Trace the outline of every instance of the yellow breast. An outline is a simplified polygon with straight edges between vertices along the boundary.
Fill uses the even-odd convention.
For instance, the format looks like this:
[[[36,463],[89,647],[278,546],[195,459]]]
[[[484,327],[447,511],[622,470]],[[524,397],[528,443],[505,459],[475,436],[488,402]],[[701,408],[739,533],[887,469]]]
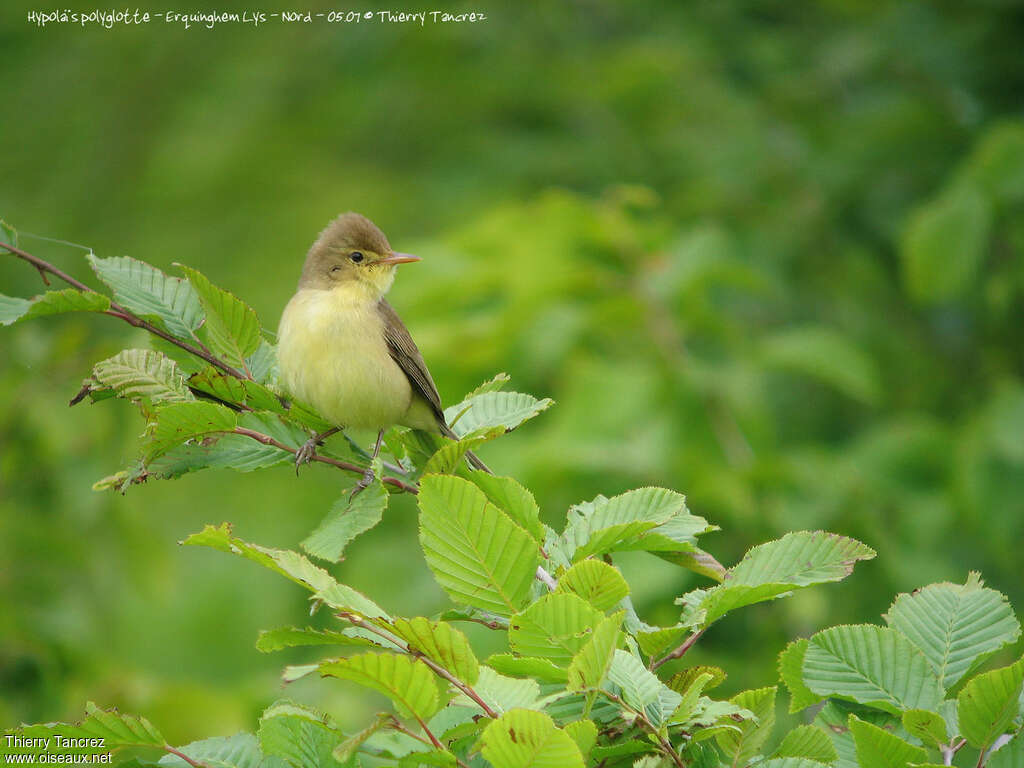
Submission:
[[[331,290],[306,289],[298,291],[285,308],[279,330],[278,360],[282,386],[293,396],[310,404],[332,423],[344,427],[382,429],[402,421],[412,402],[413,393],[407,377],[391,357],[383,333],[383,323],[376,306],[378,298],[354,281]]]

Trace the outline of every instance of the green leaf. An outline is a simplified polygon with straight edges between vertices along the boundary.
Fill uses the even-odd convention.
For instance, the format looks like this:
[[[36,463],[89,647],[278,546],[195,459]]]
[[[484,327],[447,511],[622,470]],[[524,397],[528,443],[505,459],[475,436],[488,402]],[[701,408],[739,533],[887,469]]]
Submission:
[[[806,686],[803,679],[803,671],[804,657],[809,643],[808,639],[804,638],[789,643],[779,656],[778,663],[780,678],[789,691],[791,699],[789,709],[791,714],[818,703],[824,698],[817,695]]]
[[[486,666],[481,666],[479,676],[474,688],[478,695],[496,712],[505,712],[518,708],[537,708],[540,697],[540,687],[535,680],[507,677]],[[465,697],[464,705],[479,706]]]
[[[429,475],[422,478],[417,501],[420,509],[420,541],[427,563],[438,582],[453,600],[490,611],[501,616],[508,616],[520,609],[527,599],[540,556],[537,544],[526,531],[490,502],[482,491],[467,480],[449,475]]]
[[[86,716],[80,723],[51,723],[22,726],[11,730],[10,734],[29,739],[49,739],[38,747],[8,747],[6,739],[0,738],[5,752],[9,749],[14,753],[33,755],[60,753],[79,755],[100,754],[118,751],[125,748],[148,747],[164,750],[169,746],[159,732],[144,718],[132,715],[120,714],[115,710],[102,710],[90,701],[86,706]],[[103,747],[88,746],[61,748],[57,747],[56,736],[67,738],[102,739]]]
[[[583,757],[576,743],[570,735],[556,727],[553,720],[546,714],[529,710],[515,709],[505,714],[487,726],[481,737],[483,757],[496,768],[583,768]]]
[[[986,768],[1024,768],[1024,734],[1018,733],[1013,739],[990,755]]]
[[[93,368],[93,377],[99,384],[112,388],[119,396],[131,399],[141,398],[153,404],[190,401],[194,399],[174,361],[154,350],[136,349],[127,349],[110,358],[95,364]]]
[[[438,691],[433,674],[425,664],[406,655],[390,653],[366,653],[322,663],[319,668],[320,674],[349,680],[382,693],[391,699],[397,710],[405,717],[414,717],[424,721],[437,711],[439,703]]]
[[[713,682],[714,675],[708,671],[695,676],[688,680],[688,685],[680,686],[678,680],[670,680],[669,687],[674,691],[681,694],[681,701],[672,714],[670,723],[688,725],[696,714],[701,705],[702,694],[706,686]]]
[[[608,680],[618,688],[624,702],[635,710],[642,712],[657,726],[667,721],[682,701],[682,696],[664,685],[637,657],[626,651],[615,649],[612,662],[608,672]]]
[[[477,681],[479,674],[479,663],[466,636],[460,631],[447,623],[434,621],[421,617],[410,619],[397,618],[391,623],[391,631],[406,642],[410,650],[423,655],[447,670],[457,678],[470,685]]]
[[[812,725],[801,725],[788,732],[773,754],[773,758],[805,758],[823,763],[829,764],[838,760],[838,755],[830,737],[824,730]]]
[[[472,482],[485,493],[489,501],[507,514],[510,518],[524,529],[539,543],[543,542],[545,537],[544,528],[539,518],[539,508],[531,492],[513,478],[497,476],[481,471],[473,471],[468,474]]]
[[[594,559],[587,559],[579,562],[570,568],[558,581],[558,591],[574,593],[599,610],[605,611],[618,604],[629,592],[629,587],[621,573],[617,568],[602,561]]]
[[[234,295],[214,285],[198,271],[183,265],[179,265],[198,295],[206,315],[203,333],[213,351],[222,356],[233,365],[247,370],[246,358],[256,352],[260,345],[260,326],[256,313]]]
[[[468,398],[462,402],[445,410],[446,421],[450,424],[453,432],[460,437],[484,428],[499,426],[510,432],[524,422],[534,417],[551,406],[554,402],[547,398],[539,400],[526,393],[489,391]]]
[[[902,633],[923,652],[946,689],[953,687],[968,671],[1020,636],[1021,627],[1005,597],[994,589],[985,588],[978,574],[972,572],[964,585],[945,583],[933,584],[908,594],[900,594],[884,617],[889,625]]]
[[[331,510],[318,526],[301,544],[304,550],[313,556],[333,562],[340,561],[346,546],[359,535],[371,529],[379,523],[388,504],[389,495],[378,478],[361,492],[353,496],[346,491],[334,504]]]
[[[942,689],[923,654],[901,634],[892,629],[870,625],[842,625],[819,632],[810,639],[804,655],[803,678],[808,689],[821,696],[833,696],[866,704],[899,715],[903,710],[916,709],[936,710],[943,697]]]
[[[246,359],[246,365],[256,382],[264,384],[277,379],[277,351],[275,346],[261,338],[258,349]]]
[[[668,562],[718,582],[723,582],[728,570],[712,556],[700,548],[695,547],[690,551],[655,551],[654,554]]]
[[[422,766],[440,766],[443,768],[455,768],[457,761],[453,753],[446,750],[435,750],[411,752],[399,758],[399,768],[422,768]]]
[[[700,551],[696,546],[698,536],[712,531],[719,530],[717,526],[708,524],[704,518],[684,512],[679,512],[667,522],[657,526],[633,540],[617,548],[628,551],[647,551],[656,553],[668,560],[684,567],[694,568],[683,562],[686,556],[691,558]]]
[[[921,709],[911,709],[904,712],[902,716],[902,723],[907,732],[933,748],[937,748],[941,745],[948,745],[950,741],[945,720],[937,712]]]
[[[237,426],[236,414],[226,407],[213,403],[193,401],[172,403],[155,412],[156,421],[149,424],[147,428],[148,438],[145,445],[145,458],[148,462],[188,440],[205,435],[230,432]]]
[[[226,468],[241,472],[248,472],[294,461],[294,455],[272,445],[265,445],[243,435],[227,434],[211,439],[179,445],[147,463],[145,468],[147,473],[152,476],[175,478],[189,472],[210,468]],[[250,414],[243,414],[242,421]]]
[[[0,240],[4,241],[9,245],[17,247],[18,243],[18,236],[16,228],[15,228],[2,219],[0,219]],[[505,374],[499,374],[499,376],[503,376]]]
[[[270,706],[261,716],[258,734],[261,749],[266,756],[279,758],[293,768],[329,768],[340,765],[333,757],[334,750],[344,739],[344,735],[323,715],[305,707],[286,701],[280,701]]]
[[[913,746],[897,736],[856,716],[851,713],[848,723],[855,744],[857,758],[861,766],[870,766],[874,768],[906,768],[908,762],[924,762],[927,758],[925,750],[919,747]]]
[[[746,766],[758,753],[770,735],[775,723],[775,700],[777,688],[773,686],[764,688],[744,691],[731,698],[730,702],[751,712],[755,719],[746,719],[738,724],[738,731],[728,731],[717,735],[716,740],[732,766]]]
[[[373,723],[362,730],[348,737],[335,747],[333,754],[334,759],[342,763],[346,763],[354,757],[361,746],[373,735],[393,721],[389,713],[379,713]]]
[[[488,392],[494,392],[502,390],[506,384],[511,380],[507,373],[502,372],[497,374],[491,379],[484,382],[467,395],[465,400],[469,400],[478,395]]]
[[[813,720],[813,724],[821,728],[830,735],[839,757],[836,764],[837,768],[861,768],[856,758],[856,749],[852,734],[849,730],[848,721],[851,714],[855,714],[861,719],[885,729],[890,732],[899,733],[902,727],[899,720],[891,714],[857,704],[841,701],[837,699],[830,699],[824,703]]]
[[[566,724],[564,730],[576,743],[584,760],[588,760],[591,751],[596,744],[598,732],[597,727],[594,722],[588,719],[583,719]]]
[[[6,326],[11,325],[24,316],[31,306],[31,302],[29,300],[17,297],[12,297],[0,294],[0,325]]]
[[[830,533],[801,531],[787,534],[780,539],[753,547],[736,566],[730,569],[725,582],[709,590],[695,590],[676,602],[684,602],[691,610],[705,613],[703,622],[706,626],[735,608],[777,598],[809,585],[841,580],[851,573],[856,562],[875,557],[874,551],[856,540]]]
[[[577,562],[591,555],[612,551],[632,542],[642,534],[669,521],[678,514],[685,514],[685,496],[662,488],[647,487],[630,491],[610,499],[600,495],[592,501],[576,505],[569,510],[567,524],[561,538],[561,546],[571,562]]]
[[[199,533],[193,534],[183,541],[182,545],[206,546],[243,557],[253,561],[282,575],[314,592],[315,598],[337,610],[359,614],[370,619],[380,618],[389,619],[387,613],[368,598],[347,586],[336,582],[327,572],[312,563],[302,555],[293,551],[267,548],[252,544],[231,535],[231,524],[225,523],[217,527],[208,525]]]
[[[608,673],[613,657],[621,638],[621,627],[625,611],[619,611],[599,623],[574,657],[568,669],[568,690],[578,691],[599,687]]]
[[[804,757],[776,757],[757,763],[758,768],[828,768],[829,763],[825,763]]]
[[[93,292],[87,292],[72,288],[66,288],[47,292],[30,300],[0,295],[0,325],[10,325],[18,321],[37,317],[74,312],[106,312],[110,307],[110,301],[105,295]]]
[[[217,737],[194,742],[177,749],[196,762],[216,768],[269,768],[259,747],[256,737],[249,733],[239,733],[229,738]],[[158,764],[170,768],[191,768],[190,764],[175,754],[168,754],[161,758]]]
[[[656,751],[655,745],[648,741],[636,739],[627,739],[612,744],[596,746],[592,749],[591,756],[594,761],[606,760],[611,758],[649,753]]]
[[[551,660],[545,658],[518,656],[508,653],[502,653],[489,656],[486,664],[503,675],[515,677],[532,677],[547,683],[560,683],[565,684],[567,680],[567,670],[554,664]]]
[[[323,603],[337,611],[351,613],[371,619],[383,619],[390,620],[388,614],[374,602],[361,593],[344,584],[334,582],[316,592],[314,599]]]
[[[722,684],[728,677],[727,673],[721,667],[706,665],[694,665],[675,674],[667,681],[667,685],[677,692],[684,693],[692,686],[697,678],[707,676],[706,680],[702,686],[701,691],[710,690]]]
[[[687,631],[687,627],[679,624],[669,627],[652,627],[648,625],[644,625],[632,631],[639,647],[647,656],[657,656],[670,648],[678,645]]]
[[[212,366],[208,366],[189,377],[189,386],[227,402],[247,405],[250,409],[270,411],[280,415],[288,412],[276,395],[264,386],[254,381],[238,378],[224,373]]]
[[[882,392],[880,372],[874,360],[851,339],[834,329],[822,326],[811,326],[784,330],[773,334],[762,341],[761,352],[766,364],[816,379],[850,398],[869,405],[878,404]]]
[[[115,300],[121,305],[146,319],[155,320],[173,335],[183,339],[194,338],[194,331],[203,323],[203,311],[196,293],[188,282],[182,279],[169,277],[159,270],[145,263],[128,257],[100,258],[91,253],[86,256],[99,278],[113,290]]]
[[[511,617],[508,638],[511,649],[520,655],[546,658],[560,666],[567,666],[588,640],[595,627],[605,618],[602,613],[574,594],[554,592],[546,594],[521,613]]]
[[[980,749],[988,749],[993,741],[1007,730],[1020,711],[1022,690],[1024,686],[1024,657],[1012,665],[981,674],[970,680],[960,692],[957,698],[959,723],[961,734],[971,746]]]
[[[954,299],[964,294],[973,284],[986,253],[992,221],[991,203],[973,184],[965,183],[956,186],[942,196],[919,208],[910,217],[901,244],[901,254],[904,282],[909,296],[921,303],[932,303]]]
[[[374,645],[371,641],[364,638],[350,635],[337,631],[316,629],[309,627],[304,628],[292,627],[281,627],[270,630],[261,630],[256,643],[257,650],[264,652],[278,651],[288,647],[331,645],[356,646],[364,647]]]
[[[445,438],[439,438],[443,441],[441,446],[427,461],[423,469],[423,474],[448,474],[454,472],[459,466],[467,453],[482,444],[504,434],[504,430],[500,426],[471,433],[456,441]]]

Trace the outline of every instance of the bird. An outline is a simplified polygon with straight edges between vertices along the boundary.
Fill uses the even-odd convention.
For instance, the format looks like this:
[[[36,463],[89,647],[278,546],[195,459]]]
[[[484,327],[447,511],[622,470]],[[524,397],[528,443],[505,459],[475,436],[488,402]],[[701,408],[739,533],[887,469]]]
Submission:
[[[420,351],[399,316],[384,297],[394,282],[397,265],[420,261],[419,257],[394,251],[385,235],[368,217],[349,211],[336,217],[323,229],[307,253],[296,292],[283,310],[279,326],[277,350],[280,382],[287,393],[316,409],[334,427],[311,437],[296,453],[296,469],[315,455],[316,448],[328,436],[347,428],[378,430],[372,457],[378,457],[384,432],[394,424],[458,439],[446,422],[438,390]],[[357,493],[373,482],[373,469],[368,469],[353,491]],[[470,451],[466,460],[475,469],[491,472],[485,464]]]

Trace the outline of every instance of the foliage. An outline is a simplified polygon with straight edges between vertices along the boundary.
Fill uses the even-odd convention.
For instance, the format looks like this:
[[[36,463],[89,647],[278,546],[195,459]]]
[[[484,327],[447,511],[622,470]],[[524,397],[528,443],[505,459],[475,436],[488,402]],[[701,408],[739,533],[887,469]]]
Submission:
[[[753,548],[729,569],[700,547],[700,537],[716,528],[690,512],[681,493],[650,486],[573,505],[561,531],[544,524],[532,493],[516,480],[465,468],[460,444],[496,441],[551,405],[526,394],[502,391],[508,378],[500,375],[469,395],[457,409],[466,423],[457,440],[428,441],[414,431],[394,427],[385,440],[390,455],[372,460],[349,442],[341,452],[326,449],[316,459],[355,477],[372,467],[376,480],[359,494],[349,490],[302,545],[310,555],[334,563],[353,540],[380,523],[393,494],[416,494],[422,557],[454,606],[437,616],[397,616],[296,551],[259,546],[235,536],[230,525],[208,526],[181,543],[240,555],[307,589],[313,610],[328,609],[338,624],[330,630],[288,627],[263,632],[257,646],[266,651],[306,645],[336,646],[349,652],[283,670],[287,684],[314,675],[347,681],[389,698],[395,712],[381,713],[359,733],[345,734],[327,715],[284,699],[263,712],[257,732],[173,747],[146,720],[90,706],[82,723],[24,726],[11,732],[2,748],[12,755],[50,755],[57,736],[96,740],[73,742],[76,754],[111,753],[136,764],[244,766],[425,765],[513,768],[599,765],[809,768],[825,765],[904,768],[975,749],[981,766],[1019,759],[1024,661],[978,674],[979,664],[1020,637],[1020,626],[1004,597],[972,575],[964,585],[936,584],[897,598],[886,617],[889,626],[839,625],[792,644],[780,656],[780,673],[797,710],[825,701],[812,724],[792,729],[772,748],[777,686],[746,690],[726,700],[705,695],[725,674],[718,670],[678,663],[708,629],[739,608],[782,598],[809,587],[843,579],[875,552],[855,539],[820,531],[797,531]],[[273,461],[287,461],[321,419],[276,386],[272,345],[249,307],[190,268],[177,284],[150,265],[89,258],[96,274],[115,291],[111,298],[4,300],[9,322],[21,321],[41,300],[57,310],[110,313],[161,338],[164,351],[128,349],[96,365],[75,400],[121,398],[136,404],[147,424],[137,461],[100,485],[123,491],[142,482],[212,468],[254,469],[247,445],[273,452]],[[623,552],[647,553],[719,583],[682,594],[678,620],[670,626],[649,625],[637,615],[627,581],[613,559]],[[503,636],[510,652],[481,659],[459,624],[478,623]],[[195,290],[196,302],[143,300],[165,295],[169,284],[176,298]]]
[[[1021,34],[1017,4],[906,0],[733,3],[598,0],[521,8],[479,0],[490,21],[471,25],[324,25],[76,27],[25,23],[26,3],[4,15],[0,73],[6,108],[0,211],[31,232],[82,242],[104,257],[135,256],[179,278],[174,262],[188,263],[248,302],[270,328],[293,289],[304,249],[330,217],[351,207],[377,220],[396,247],[425,257],[401,272],[392,294],[449,405],[494,371],[509,371],[518,390],[555,398],[559,405],[522,434],[482,446],[488,463],[535,493],[543,522],[561,529],[566,508],[581,500],[647,485],[686,489],[691,510],[724,528],[712,549],[726,563],[789,530],[825,528],[870,543],[886,556],[854,579],[720,621],[692,653],[699,663],[731,668],[728,694],[765,685],[764,671],[787,639],[878,614],[886,596],[979,569],[1018,606],[1024,603],[1019,567],[1024,524],[1021,170]],[[286,454],[241,436],[222,438],[217,458],[271,469],[234,476],[230,470],[188,473],[174,491],[142,484],[126,496],[85,491],[136,456],[139,421],[130,406],[61,408],[95,362],[147,344],[143,332],[80,312],[19,322],[0,336],[0,615],[0,723],[75,718],[87,698],[148,714],[174,744],[245,727],[270,703],[274,657],[237,652],[262,627],[328,627],[327,618],[306,616],[284,580],[167,546],[221,512],[244,538],[297,549],[340,497],[339,472],[324,463],[295,478]],[[404,614],[438,611],[444,599],[408,531],[415,500],[392,495],[389,514],[344,555],[343,578]],[[978,263],[942,247],[921,263],[904,252],[921,209],[962,218],[974,194],[987,198],[987,241]],[[673,598],[706,582],[659,559],[626,552],[614,560],[629,581],[636,610],[655,626],[675,623]],[[349,731],[372,713],[343,686],[295,685],[291,695],[335,713]],[[28,297],[43,290],[34,271],[0,254],[0,293]],[[22,245],[81,277],[77,251],[24,235]],[[955,275],[956,292],[936,290]],[[316,649],[295,649],[298,664]]]

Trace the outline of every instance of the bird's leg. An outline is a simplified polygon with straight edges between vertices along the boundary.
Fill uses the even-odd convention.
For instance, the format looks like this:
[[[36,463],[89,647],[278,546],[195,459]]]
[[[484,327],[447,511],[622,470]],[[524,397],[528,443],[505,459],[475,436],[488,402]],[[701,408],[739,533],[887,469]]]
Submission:
[[[369,486],[375,479],[375,473],[373,465],[379,455],[385,430],[381,429],[378,434],[371,459],[371,466],[367,468],[363,475],[354,488],[350,498],[353,497]]]
[[[335,426],[319,434],[315,434],[300,447],[295,456],[295,467],[297,475],[300,466],[310,461],[316,454],[316,448],[323,443],[324,439],[342,430],[343,428]]]

